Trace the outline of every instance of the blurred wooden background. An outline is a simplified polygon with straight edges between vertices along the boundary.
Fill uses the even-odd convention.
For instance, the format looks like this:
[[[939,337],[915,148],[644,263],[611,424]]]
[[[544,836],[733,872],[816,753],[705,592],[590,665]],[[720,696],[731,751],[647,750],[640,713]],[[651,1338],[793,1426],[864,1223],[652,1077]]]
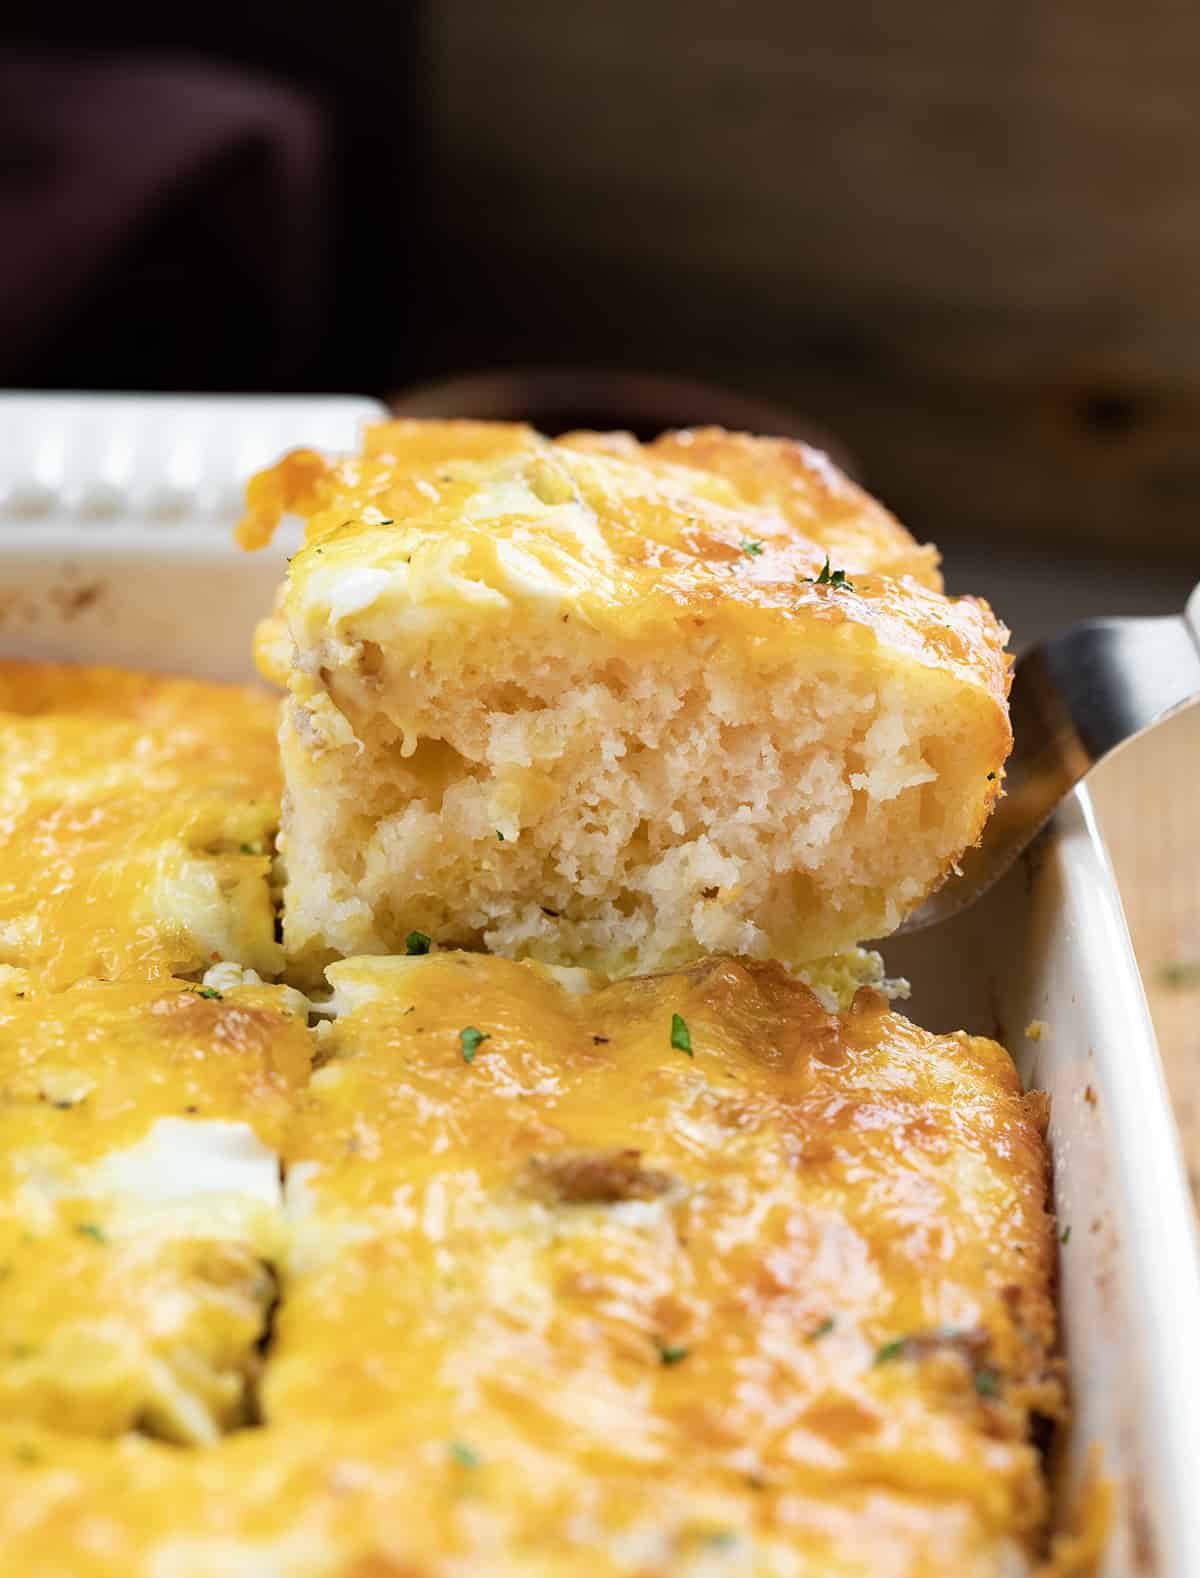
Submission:
[[[1194,707],[1170,720],[1099,767],[1092,783],[1094,803],[1112,858],[1153,1019],[1182,1140],[1194,1199],[1200,1208],[1200,824],[1194,814],[1191,787],[1200,757],[1200,708]]]
[[[435,210],[442,239],[433,273],[434,335],[421,353],[429,370],[538,362],[602,363],[699,374],[788,403],[838,431],[860,456],[867,481],[921,532],[951,542],[956,534],[1038,537],[1143,562],[1150,556],[1200,571],[1200,94],[1196,89],[1198,13],[1164,0],[983,0],[970,6],[812,5],[786,0],[610,0],[603,6],[563,7],[548,0],[513,0],[501,7],[442,0],[428,9]]]

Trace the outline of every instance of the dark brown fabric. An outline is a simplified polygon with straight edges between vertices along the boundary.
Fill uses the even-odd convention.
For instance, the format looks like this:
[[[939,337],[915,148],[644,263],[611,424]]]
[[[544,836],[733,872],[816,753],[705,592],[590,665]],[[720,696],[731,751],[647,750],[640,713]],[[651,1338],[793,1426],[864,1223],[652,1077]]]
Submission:
[[[317,361],[328,317],[330,214],[335,199],[330,124],[316,96],[233,65],[133,55],[93,55],[10,51],[0,57],[0,383],[155,388],[290,387]]]

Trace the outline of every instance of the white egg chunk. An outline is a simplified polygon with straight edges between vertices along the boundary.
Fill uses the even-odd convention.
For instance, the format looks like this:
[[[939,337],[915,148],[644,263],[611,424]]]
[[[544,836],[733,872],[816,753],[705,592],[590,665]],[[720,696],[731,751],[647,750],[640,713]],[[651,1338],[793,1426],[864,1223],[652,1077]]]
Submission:
[[[184,1444],[207,1445],[257,1417],[256,1386],[278,1291],[276,1272],[282,1237],[280,1150],[296,1092],[307,1078],[309,1034],[286,989],[251,984],[228,989],[171,982],[154,985],[84,984],[56,994],[9,994],[0,1001],[0,1420],[23,1421],[72,1435],[108,1437],[136,1431]]]

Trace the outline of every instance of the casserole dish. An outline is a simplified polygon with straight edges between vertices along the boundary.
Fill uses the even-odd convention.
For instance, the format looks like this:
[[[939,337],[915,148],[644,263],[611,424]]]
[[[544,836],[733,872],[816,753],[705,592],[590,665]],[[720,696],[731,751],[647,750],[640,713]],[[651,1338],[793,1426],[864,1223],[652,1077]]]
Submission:
[[[1191,1403],[1200,1393],[1200,1275],[1191,1210],[1150,1024],[1111,873],[1085,790],[1070,800],[1023,866],[952,928],[895,940],[884,948],[889,969],[915,981],[912,1017],[936,1030],[958,1027],[998,1036],[1010,1047],[1027,1084],[1048,1092],[1056,1209],[1067,1240],[1061,1244],[1061,1313],[1073,1408],[1073,1428],[1055,1450],[1060,1513],[1065,1518],[1094,1446],[1118,1489],[1105,1574],[1184,1578],[1200,1571],[1200,1525],[1192,1488],[1200,1451],[1200,1419]],[[289,543],[246,559],[229,537],[244,476],[286,447],[306,442],[333,449],[353,447],[361,421],[379,413],[373,402],[356,400],[187,400],[13,395],[0,402],[0,656],[116,664],[227,679],[254,679],[249,644],[254,623],[270,603]]]

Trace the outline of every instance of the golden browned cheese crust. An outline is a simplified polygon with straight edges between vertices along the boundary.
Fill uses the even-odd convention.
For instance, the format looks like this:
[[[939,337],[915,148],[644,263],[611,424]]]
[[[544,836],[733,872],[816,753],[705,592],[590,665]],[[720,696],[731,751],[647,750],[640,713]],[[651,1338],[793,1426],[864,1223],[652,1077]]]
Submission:
[[[755,437],[713,427],[664,433],[644,447],[625,434],[570,433],[560,440],[565,447],[614,453],[656,468],[684,468],[728,485],[740,503],[779,513],[792,527],[816,541],[837,565],[846,564],[889,575],[909,575],[934,591],[942,591],[938,551],[931,545],[919,544],[890,513],[842,473],[818,450],[794,440]],[[724,488],[713,487],[715,498],[726,497]]]
[[[277,702],[258,690],[102,668],[0,662],[0,964],[30,967],[43,983],[59,987],[87,977],[146,979],[200,970],[222,957],[274,974],[280,964],[269,881],[271,846],[278,817]]]
[[[822,453],[803,443],[708,428],[667,432],[645,446],[627,433],[571,432],[556,441],[562,451],[611,456],[707,494],[711,503],[731,509],[747,506],[774,513],[852,569],[911,575],[934,590],[942,590],[936,548],[921,544],[877,502],[836,469]],[[546,442],[525,424],[395,421],[368,429],[363,458],[386,460],[388,484],[457,461],[482,462],[537,452]],[[286,510],[307,514],[340,497],[337,485],[350,477],[316,451],[297,451],[252,481],[240,534],[244,547],[260,547]],[[364,471],[365,502],[378,497],[380,477]]]
[[[894,519],[805,445],[708,430],[666,435],[647,448],[622,435],[570,435],[552,442],[521,424],[396,421],[369,428],[362,457],[341,460],[297,450],[251,480],[238,539],[249,549],[264,545],[285,512],[307,518],[306,546],[290,578],[289,599],[300,604],[307,585],[386,549],[389,527],[401,522],[432,534],[461,528],[463,508],[478,490],[483,466],[542,459],[547,474],[536,482],[559,503],[574,501],[576,488],[601,518],[611,554],[579,583],[579,605],[595,623],[652,639],[697,616],[715,623],[720,636],[758,643],[791,639],[797,619],[859,630],[934,667],[947,667],[1004,702],[1009,682],[1002,630],[985,603],[973,598],[944,599],[934,551],[919,546]],[[812,582],[835,547],[840,569],[862,578],[855,597],[839,599]],[[538,539],[552,570],[555,531],[538,522],[527,534],[509,527],[522,548]],[[290,675],[264,658],[271,679],[283,685]],[[393,532],[395,554],[401,562],[412,545]],[[680,462],[698,448],[704,464]],[[516,521],[500,507],[492,513],[502,521]],[[268,632],[259,651],[273,651]],[[747,541],[763,551],[747,555]]]
[[[81,1578],[196,1578],[251,1573],[280,1578],[430,1578],[778,1574],[782,1578],[1002,1578],[1032,1570],[1047,1510],[1032,1415],[1058,1411],[1051,1281],[1054,1252],[1039,1101],[1023,1096],[1008,1056],[992,1041],[921,1032],[868,990],[839,1018],[776,965],[710,958],[684,972],[600,986],[576,972],[458,953],[421,958],[351,960],[330,969],[338,1018],[317,1036],[314,1075],[269,1075],[262,1030],[232,1033],[240,1070],[217,1109],[230,1114],[261,1080],[283,1104],[264,1132],[288,1173],[274,1268],[281,1295],[263,1371],[252,1381],[257,1429],[235,1425],[204,1449],[53,1427],[30,1398],[0,1423],[0,1534],[13,1572]],[[278,1013],[225,999],[171,1009],[172,1016]],[[152,1035],[143,1045],[152,1065],[164,1048]]]

